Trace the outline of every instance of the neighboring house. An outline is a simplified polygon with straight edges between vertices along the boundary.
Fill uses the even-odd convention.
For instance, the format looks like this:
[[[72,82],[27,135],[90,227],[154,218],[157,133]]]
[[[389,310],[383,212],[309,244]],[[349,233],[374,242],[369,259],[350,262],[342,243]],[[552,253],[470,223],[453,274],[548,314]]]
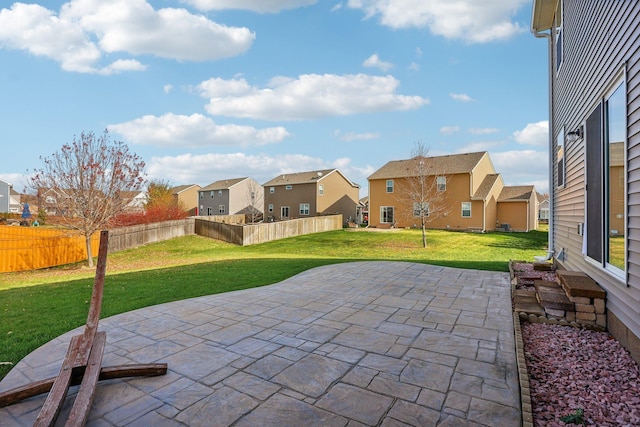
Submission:
[[[12,184],[5,181],[0,180],[0,213],[7,213],[11,212],[10,208],[11,204],[11,200]]]
[[[491,231],[501,226],[512,231],[528,231],[537,228],[537,202],[530,203],[533,196],[529,195],[524,199],[513,200],[514,193],[524,197],[521,187],[506,187],[500,174],[496,172],[487,152],[476,152],[423,158],[424,170],[428,171],[427,180],[432,180],[438,199],[440,215],[434,215],[428,219],[427,228],[458,230]],[[414,158],[389,162],[369,177],[369,225],[376,227],[394,226],[399,227],[418,227],[421,221],[406,194],[411,179],[415,179]],[[535,193],[533,187],[529,186],[527,191]],[[426,210],[434,210],[433,205]]]
[[[188,185],[183,185],[174,187],[170,189],[175,202],[181,205],[190,216],[197,215],[198,205],[198,193],[201,188],[198,184],[190,184]]]
[[[249,214],[261,214],[263,205],[263,188],[258,182],[251,178],[247,177],[241,177],[242,178],[227,179],[216,181],[200,189],[198,193],[199,215],[203,216],[222,215]]]
[[[640,87],[640,1],[593,0],[586,3],[576,1],[534,0],[531,29],[537,37],[546,37],[548,44],[549,62],[550,142],[550,215],[549,248],[560,268],[584,272],[605,289],[607,296],[607,326],[612,335],[640,361],[640,180],[640,131],[640,104],[637,99]]]
[[[356,217],[360,186],[352,182],[337,169],[322,170],[279,175],[264,184],[264,215],[267,220],[284,220],[296,218],[335,214],[342,214],[344,222],[354,222]]]
[[[359,224],[368,224],[369,218],[369,197],[365,196],[359,200],[359,204],[357,206],[356,222]]]
[[[9,211],[12,213],[22,213],[22,211],[21,194],[16,191],[12,188],[10,192],[10,196]]]
[[[538,200],[539,204],[538,217],[539,222],[548,223],[549,219],[549,198],[542,194],[538,193]]]
[[[126,202],[124,210],[128,212],[142,212],[145,210],[145,206],[148,200],[147,191],[126,191],[122,193],[122,195]]]
[[[505,231],[515,230],[524,231],[530,231],[538,228],[538,213],[539,205],[536,191],[532,184],[527,186],[509,186],[503,188],[498,198],[497,209],[497,226]]]

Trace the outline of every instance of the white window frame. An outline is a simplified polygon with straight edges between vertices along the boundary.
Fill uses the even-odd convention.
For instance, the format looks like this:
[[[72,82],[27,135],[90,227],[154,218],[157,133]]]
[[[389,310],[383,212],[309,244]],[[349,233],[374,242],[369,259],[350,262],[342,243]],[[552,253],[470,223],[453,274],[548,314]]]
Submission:
[[[324,186],[323,184],[319,184],[319,195],[324,195]]]
[[[269,189],[269,191],[271,194],[275,193],[275,187],[271,186]]]
[[[290,218],[290,207],[288,206],[282,206],[281,209],[281,218]],[[286,210],[286,214],[285,216],[285,212]]]
[[[461,202],[461,217],[466,218],[471,218],[472,214],[472,203],[470,202]],[[469,207],[466,209],[465,210],[465,205]],[[468,215],[465,215],[465,212],[468,212]]]
[[[555,36],[555,67],[557,73],[560,69],[564,61],[564,45],[563,22],[563,0],[559,0],[557,6],[556,13],[554,18]]]
[[[218,211],[219,209],[219,214],[225,214],[226,212],[226,206],[224,205],[219,205]]]
[[[216,193],[212,190],[211,192],[210,190],[210,196],[213,200],[215,194]]]
[[[437,187],[437,191],[446,191],[446,176],[437,176],[436,179]]]
[[[268,212],[272,213],[274,209],[274,205],[272,204],[268,204]]]
[[[413,205],[413,216],[416,217],[422,217],[422,213],[425,212],[424,216],[427,217],[429,216],[429,203],[427,202],[419,203],[421,202],[414,202]]]
[[[285,188],[285,190],[290,190],[292,189],[292,185],[286,185]]]
[[[395,221],[395,210],[393,206],[380,206],[380,223],[384,223],[393,224]],[[389,214],[388,216],[389,210],[391,213],[391,221],[385,220],[385,218],[388,219]]]
[[[394,180],[392,179],[388,179],[390,180],[386,180],[386,193],[393,193],[394,191]]]
[[[310,215],[310,204],[308,203],[300,203],[299,208],[299,214],[302,215],[306,216]]]

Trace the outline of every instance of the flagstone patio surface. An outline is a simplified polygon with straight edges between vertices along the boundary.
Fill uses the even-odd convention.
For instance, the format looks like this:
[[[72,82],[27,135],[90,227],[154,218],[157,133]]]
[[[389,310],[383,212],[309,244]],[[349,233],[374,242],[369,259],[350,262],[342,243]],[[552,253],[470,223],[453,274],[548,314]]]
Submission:
[[[108,332],[103,366],[131,363],[168,362],[168,374],[158,377],[111,380],[99,383],[87,426],[410,426],[520,426],[521,413],[508,273],[469,270],[402,262],[357,262],[318,267],[274,285],[158,305],[103,319],[99,329]],[[0,383],[0,392],[57,374],[71,337],[81,332],[79,328],[55,339],[27,356]],[[0,409],[0,426],[32,426],[46,394]],[[72,405],[73,387],[57,424],[62,425]]]

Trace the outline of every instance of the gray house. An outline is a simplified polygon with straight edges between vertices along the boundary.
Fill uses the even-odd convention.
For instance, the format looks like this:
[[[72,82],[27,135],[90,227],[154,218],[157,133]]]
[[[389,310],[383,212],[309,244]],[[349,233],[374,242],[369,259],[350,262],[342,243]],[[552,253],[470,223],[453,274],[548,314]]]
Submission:
[[[11,194],[12,186],[10,183],[0,180],[0,213],[7,213],[11,212]]]
[[[204,216],[219,215],[252,214],[254,215],[262,213],[263,198],[264,191],[262,186],[252,178],[243,177],[240,178],[220,180],[212,183],[202,188],[198,192],[198,215]]]
[[[548,42],[550,119],[549,134],[550,168],[549,247],[559,267],[586,273],[606,290],[606,319],[609,332],[640,362],[640,178],[640,12],[640,2],[601,0],[534,0],[531,27],[534,34]]]

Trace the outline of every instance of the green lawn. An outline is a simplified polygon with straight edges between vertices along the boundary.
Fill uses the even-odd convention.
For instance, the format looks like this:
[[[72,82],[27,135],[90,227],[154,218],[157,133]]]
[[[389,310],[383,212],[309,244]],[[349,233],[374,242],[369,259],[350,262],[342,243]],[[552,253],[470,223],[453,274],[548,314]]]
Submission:
[[[102,311],[102,318],[138,308],[170,301],[271,284],[316,266],[349,261],[374,260],[410,261],[456,267],[488,270],[507,271],[509,259],[533,259],[534,255],[544,254],[547,241],[547,232],[477,234],[440,231],[427,231],[428,247],[422,249],[420,232],[416,230],[396,230],[388,232],[375,232],[338,230],[286,239],[259,245],[240,247],[197,236],[179,238],[109,255]],[[14,364],[34,349],[59,335],[85,323],[95,271],[78,265],[37,271],[0,274],[0,379],[4,377],[11,367],[7,362]]]

